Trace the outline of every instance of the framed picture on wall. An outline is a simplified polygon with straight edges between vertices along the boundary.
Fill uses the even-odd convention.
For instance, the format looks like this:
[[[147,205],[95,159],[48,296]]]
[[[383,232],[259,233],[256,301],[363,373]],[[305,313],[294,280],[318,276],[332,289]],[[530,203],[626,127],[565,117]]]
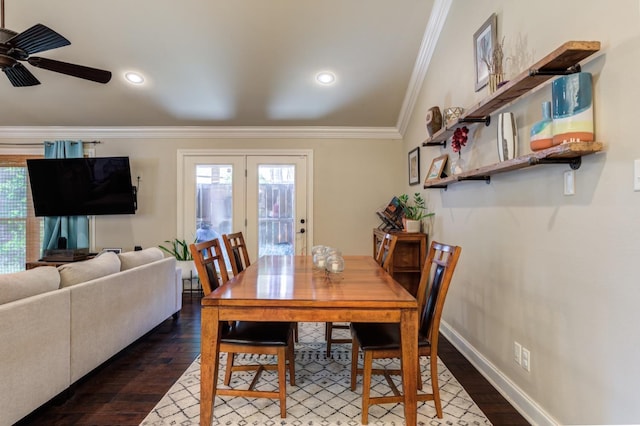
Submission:
[[[444,155],[437,157],[433,159],[425,180],[425,183],[435,180],[439,179],[441,177],[445,167],[448,160],[448,155],[444,153]]]
[[[409,152],[408,157],[409,185],[414,185],[420,183],[420,169],[419,150],[419,146],[413,150]]]
[[[489,78],[489,70],[488,63],[490,62],[493,49],[496,44],[497,34],[497,17],[494,12],[474,34],[473,38],[474,48],[475,72],[475,91],[478,91],[482,88],[487,85]]]

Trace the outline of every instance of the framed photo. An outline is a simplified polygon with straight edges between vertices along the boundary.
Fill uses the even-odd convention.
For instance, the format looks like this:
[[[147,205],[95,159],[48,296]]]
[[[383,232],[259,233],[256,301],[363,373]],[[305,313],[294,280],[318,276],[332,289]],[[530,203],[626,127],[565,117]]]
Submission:
[[[445,167],[448,160],[448,155],[444,153],[444,155],[437,157],[433,159],[425,180],[425,183],[435,180],[439,179],[441,177]]]
[[[413,150],[409,152],[408,157],[409,182],[409,185],[414,185],[420,183],[420,169],[419,150],[419,146]]]
[[[493,48],[496,44],[497,36],[497,17],[494,12],[474,34],[473,38],[474,48],[475,72],[475,91],[478,91],[482,88],[487,85],[489,78],[489,68],[487,62],[490,61]]]

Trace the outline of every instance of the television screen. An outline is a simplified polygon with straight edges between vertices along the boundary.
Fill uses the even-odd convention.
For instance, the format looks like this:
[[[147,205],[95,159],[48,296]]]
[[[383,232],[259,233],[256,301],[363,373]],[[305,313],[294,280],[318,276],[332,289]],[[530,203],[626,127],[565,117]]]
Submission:
[[[135,188],[131,185],[131,175],[128,157],[93,157],[91,158],[42,159],[33,159],[27,160],[27,165],[36,216],[112,215],[117,214],[135,214],[136,206]]]

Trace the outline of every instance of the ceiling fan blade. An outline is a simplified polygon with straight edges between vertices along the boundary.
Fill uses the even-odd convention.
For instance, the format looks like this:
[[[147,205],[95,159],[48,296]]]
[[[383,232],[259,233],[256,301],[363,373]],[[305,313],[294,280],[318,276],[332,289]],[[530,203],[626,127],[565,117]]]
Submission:
[[[25,67],[21,63],[17,63],[10,67],[6,67],[2,69],[14,87],[20,87],[31,86],[40,84],[36,77]]]
[[[53,30],[41,24],[37,24],[23,32],[16,35],[6,42],[9,45],[25,51],[29,55],[40,52],[57,48],[71,44],[70,41]]]
[[[28,62],[33,66],[60,73],[104,84],[110,81],[112,75],[110,71],[107,71],[80,65],[68,63],[41,57],[29,57]]]

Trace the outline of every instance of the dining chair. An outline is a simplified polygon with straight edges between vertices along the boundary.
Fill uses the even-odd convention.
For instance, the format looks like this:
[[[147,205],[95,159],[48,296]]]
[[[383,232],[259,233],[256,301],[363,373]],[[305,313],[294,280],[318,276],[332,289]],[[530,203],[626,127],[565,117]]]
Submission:
[[[229,259],[232,270],[234,276],[241,272],[249,266],[250,266],[250,261],[246,244],[242,232],[237,232],[235,233],[223,234],[222,236],[227,254]]]
[[[437,356],[440,321],[447,292],[462,249],[458,246],[447,245],[433,241],[431,245],[422,271],[418,294],[418,305],[421,312],[418,333],[418,359],[407,362],[419,362],[420,357],[429,356],[431,385],[432,389],[431,393],[418,393],[417,397],[418,401],[434,401],[438,418],[443,418],[438,383]],[[373,360],[384,358],[400,358],[402,363],[407,361],[401,359],[401,340],[399,323],[351,323],[352,343],[351,389],[355,391],[357,375],[363,374],[362,424],[367,424],[369,406],[373,404],[400,403],[404,401],[390,375],[400,375],[400,370],[373,368]],[[370,397],[370,391],[372,374],[384,375],[392,391],[392,396]],[[361,348],[364,354],[363,368],[358,368],[358,353]],[[420,369],[418,367],[418,389],[422,390],[422,381]]]
[[[244,390],[218,387],[217,378],[213,381],[217,394],[223,396],[259,397],[279,399],[281,417],[286,418],[286,367],[288,362],[290,384],[295,385],[294,351],[293,334],[293,323],[287,322],[267,322],[234,321],[223,324],[220,342],[220,352],[227,352],[227,362],[223,384],[228,387],[230,383],[232,372],[237,371],[255,371],[255,375],[248,389]],[[205,296],[229,280],[227,269],[218,238],[208,241],[190,244],[190,251],[194,259],[195,263]],[[235,353],[245,353],[261,355],[268,354],[277,356],[277,365],[271,364],[234,365]],[[278,391],[259,391],[254,388],[263,370],[278,370]]]
[[[379,243],[375,257],[376,261],[384,270],[388,272],[393,258],[393,254],[397,241],[397,236],[388,233],[387,232]],[[331,348],[333,343],[352,343],[352,338],[338,338],[333,336],[333,330],[349,330],[350,326],[348,323],[337,323],[327,322],[325,330],[325,338],[327,342],[326,349],[326,356],[328,359],[331,355]]]
[[[222,237],[232,270],[234,276],[238,274],[248,267],[251,263],[249,258],[248,251],[242,231],[233,233],[223,234]],[[298,324],[294,322],[294,342],[298,342],[299,331]]]

